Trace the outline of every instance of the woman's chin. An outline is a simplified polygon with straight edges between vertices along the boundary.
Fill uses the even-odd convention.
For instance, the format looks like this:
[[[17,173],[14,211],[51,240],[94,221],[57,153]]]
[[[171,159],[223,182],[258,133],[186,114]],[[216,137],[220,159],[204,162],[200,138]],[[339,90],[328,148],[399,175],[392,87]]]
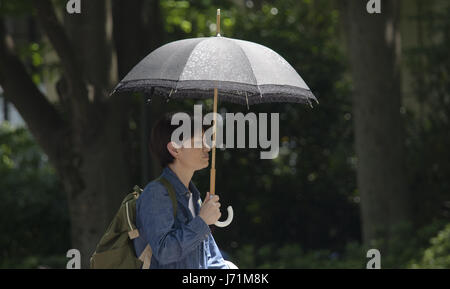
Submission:
[[[209,165],[209,160],[206,160],[202,162],[203,163],[198,164],[197,168],[194,170],[201,170],[207,168]]]

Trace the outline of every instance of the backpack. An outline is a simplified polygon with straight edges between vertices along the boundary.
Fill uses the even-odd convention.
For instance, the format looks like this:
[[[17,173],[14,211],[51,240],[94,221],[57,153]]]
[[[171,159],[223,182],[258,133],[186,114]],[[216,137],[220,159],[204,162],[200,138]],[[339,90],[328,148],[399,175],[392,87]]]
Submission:
[[[149,243],[139,257],[136,257],[133,240],[139,236],[139,232],[135,225],[136,219],[136,201],[143,190],[136,185],[133,189],[133,192],[129,194],[124,198],[118,211],[97,245],[96,249],[90,260],[90,269],[148,269],[150,266],[152,251]],[[174,217],[176,216],[177,204],[175,192],[172,185],[167,179],[161,177],[155,180],[158,181],[166,187],[172,202],[174,211]]]

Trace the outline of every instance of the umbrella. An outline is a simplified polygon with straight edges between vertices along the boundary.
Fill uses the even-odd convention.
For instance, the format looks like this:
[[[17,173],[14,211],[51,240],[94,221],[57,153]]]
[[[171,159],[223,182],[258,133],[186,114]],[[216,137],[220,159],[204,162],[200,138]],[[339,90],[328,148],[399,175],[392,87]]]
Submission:
[[[121,80],[112,93],[125,91],[142,92],[152,95],[162,95],[170,99],[197,98],[211,98],[211,90],[214,90],[214,113],[212,141],[215,145],[215,137],[218,89],[222,100],[245,105],[273,102],[283,102],[308,103],[312,108],[311,101],[318,101],[305,82],[290,64],[282,57],[272,50],[262,45],[248,41],[224,37],[220,35],[220,9],[217,9],[217,33],[215,37],[198,37],[171,42],[160,47],[153,51],[142,60]],[[213,144],[210,180],[210,193],[215,194],[215,146]],[[228,206],[228,217],[226,221],[214,224],[220,227],[228,226],[233,217],[232,207]]]

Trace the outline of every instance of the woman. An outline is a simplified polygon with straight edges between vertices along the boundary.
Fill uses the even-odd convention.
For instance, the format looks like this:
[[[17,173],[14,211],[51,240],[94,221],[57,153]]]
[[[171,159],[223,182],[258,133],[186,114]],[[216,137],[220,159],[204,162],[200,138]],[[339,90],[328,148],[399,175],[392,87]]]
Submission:
[[[152,254],[150,268],[195,269],[221,268],[225,269],[236,268],[233,264],[224,260],[208,226],[215,223],[221,216],[220,209],[219,196],[207,193],[204,202],[200,204],[200,194],[191,179],[195,172],[209,166],[209,148],[205,145],[199,149],[194,147],[194,138],[185,141],[183,145],[179,146],[170,141],[172,134],[177,127],[176,125],[171,125],[172,113],[164,115],[154,126],[150,140],[150,150],[159,161],[163,169],[161,176],[170,182],[174,188],[177,201],[177,212],[174,218],[172,201],[166,188],[162,183],[156,180],[151,182],[145,187],[136,204],[136,225],[140,233],[140,237],[133,240],[137,256],[140,256],[147,244],[151,246]],[[190,147],[186,146],[187,142],[191,142]],[[191,121],[193,127],[193,117]]]

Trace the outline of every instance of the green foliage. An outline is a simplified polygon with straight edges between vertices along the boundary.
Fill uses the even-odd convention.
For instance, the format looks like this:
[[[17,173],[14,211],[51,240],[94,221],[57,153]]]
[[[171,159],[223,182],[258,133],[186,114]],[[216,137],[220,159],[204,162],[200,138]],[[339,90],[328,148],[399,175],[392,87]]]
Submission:
[[[21,45],[18,49],[18,54],[21,59],[24,63],[28,63],[31,64],[27,67],[34,83],[38,85],[42,83],[43,63],[44,62],[43,58],[43,54],[42,45],[38,43],[34,42],[33,43]]]
[[[0,15],[17,16],[21,16],[29,14],[32,10],[32,1],[26,0],[1,0],[0,3]]]
[[[414,230],[411,228],[412,224],[408,223],[399,224],[395,227],[391,238],[375,240],[370,246],[372,248],[384,248],[384,250],[380,250],[382,258],[382,268],[409,268],[412,261],[421,257],[426,249],[429,245],[429,240],[441,230],[445,225],[446,221],[441,219],[431,220],[429,224]]]
[[[216,32],[216,10],[220,8],[221,10],[221,34],[227,34],[234,24],[235,22],[235,14],[236,8],[231,1],[227,2],[223,2],[209,0],[195,1],[185,1],[163,0],[160,4],[165,22],[165,28],[168,37],[167,41],[171,41],[193,37],[205,37],[214,36]]]
[[[252,245],[244,245],[234,252],[232,260],[240,269],[301,269],[305,268],[314,269],[364,269],[369,259],[366,254],[370,248],[378,248],[383,245],[384,240],[379,240],[370,246],[366,246],[352,240],[341,250],[335,251],[326,249],[310,250],[303,250],[301,245],[292,243],[279,246],[268,244],[259,247]],[[450,268],[450,224],[445,225],[444,221],[436,221],[416,231],[413,237],[391,240],[388,252],[380,250],[381,258],[381,268]]]
[[[64,253],[59,252],[59,255],[52,255],[48,256],[48,255],[43,256],[41,255],[29,255],[21,259],[12,258],[3,260],[0,264],[0,268],[11,269],[11,268],[18,269],[62,269],[66,268],[66,264],[68,260]]]
[[[450,223],[449,223],[430,240],[430,246],[424,251],[422,259],[417,262],[413,261],[409,268],[420,268],[431,269],[429,268],[438,269],[450,269]]]
[[[437,217],[450,218],[450,206],[448,194],[450,187],[450,181],[448,177],[450,170],[450,153],[449,149],[450,145],[450,83],[450,55],[448,48],[450,44],[450,20],[448,16],[450,12],[450,3],[446,1],[439,1],[441,6],[438,10],[434,5],[424,4],[421,10],[411,19],[418,22],[419,31],[422,35],[417,46],[405,48],[405,60],[412,80],[406,84],[411,87],[411,93],[404,96],[410,105],[406,105],[405,121],[407,132],[405,141],[408,155],[407,162],[411,196],[415,205],[414,211],[422,212],[417,215],[416,222],[423,226],[431,219]]]
[[[356,243],[348,243],[345,255],[328,250],[315,250],[306,252],[297,244],[289,244],[278,248],[273,245],[266,245],[258,249],[251,245],[247,245],[238,250],[233,261],[237,264],[240,269],[362,269],[365,265],[365,251]]]
[[[58,180],[53,169],[49,164],[47,159],[30,135],[27,129],[23,127],[13,128],[5,121],[0,127],[0,221],[0,232],[0,267],[26,267],[31,264],[35,264],[33,260],[47,260],[45,256],[56,255],[65,256],[65,252],[70,245],[68,210],[65,195],[59,184]],[[31,260],[29,256],[35,256]]]

